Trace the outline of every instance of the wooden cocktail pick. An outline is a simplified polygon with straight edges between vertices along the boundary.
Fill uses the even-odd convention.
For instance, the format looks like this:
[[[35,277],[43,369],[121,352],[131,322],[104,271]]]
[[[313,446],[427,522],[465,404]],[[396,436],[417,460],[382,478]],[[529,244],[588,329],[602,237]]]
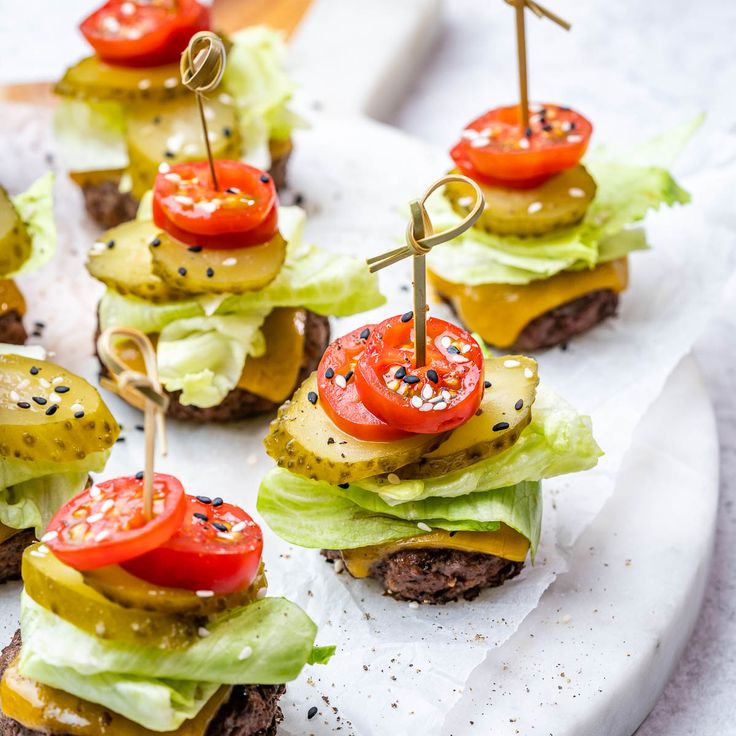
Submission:
[[[223,41],[217,34],[207,31],[201,31],[192,36],[187,48],[182,54],[180,65],[180,71],[182,82],[187,88],[194,92],[196,97],[214,189],[219,190],[210,143],[204,108],[203,95],[215,89],[219,84],[225,71],[226,61],[226,50]]]
[[[506,0],[504,1],[515,8],[519,82],[521,117],[522,126],[525,130],[529,125],[529,110],[526,51],[525,11],[528,7],[538,18],[546,17],[567,31],[571,30],[571,24],[533,0]]]
[[[459,174],[449,174],[434,182],[419,200],[414,200],[410,203],[411,219],[406,231],[406,245],[366,260],[371,274],[409,257],[413,257],[413,293],[415,329],[414,334],[416,367],[423,367],[426,361],[426,314],[427,310],[426,277],[426,254],[436,245],[447,242],[459,236],[473,225],[479,218],[486,204],[480,187],[471,179]],[[425,206],[428,199],[438,189],[452,182],[463,182],[472,188],[475,198],[473,206],[467,216],[455,227],[435,233]]]
[[[110,373],[110,378],[101,378],[101,385],[117,394],[130,404],[144,410],[145,463],[144,468],[144,510],[146,518],[150,520],[153,516],[153,487],[155,442],[157,434],[160,442],[162,455],[167,455],[167,442],[165,428],[165,412],[168,406],[168,398],[164,392],[159,379],[155,349],[147,336],[134,328],[124,327],[111,327],[104,331],[97,340],[97,348],[100,358]],[[142,373],[132,370],[120,360],[114,345],[115,341],[120,338],[132,341],[143,358],[146,373]]]

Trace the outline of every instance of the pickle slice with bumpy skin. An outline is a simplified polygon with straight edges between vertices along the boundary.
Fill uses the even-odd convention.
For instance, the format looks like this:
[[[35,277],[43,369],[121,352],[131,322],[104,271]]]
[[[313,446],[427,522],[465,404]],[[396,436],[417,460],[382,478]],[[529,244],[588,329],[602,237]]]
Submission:
[[[250,604],[266,592],[267,584],[263,563],[258,574],[249,587],[243,590],[227,594],[214,595],[209,591],[196,591],[158,586],[136,577],[117,565],[85,571],[81,575],[85,583],[106,598],[123,607],[187,617],[207,617],[233,608]]]
[[[447,439],[435,450],[425,455],[417,462],[401,468],[395,472],[401,479],[419,479],[441,476],[471,465],[483,459],[500,453],[512,446],[518,439],[524,428],[530,423],[538,379],[537,363],[533,359],[518,355],[509,355],[485,360],[485,378],[486,386],[482,403],[478,411],[468,422],[452,431]]]
[[[168,284],[153,272],[150,244],[159,241],[160,230],[153,222],[133,220],[118,226],[104,233],[89,252],[86,265],[88,273],[122,295],[133,295],[154,303],[170,302],[187,298],[188,294]]]
[[[102,639],[108,639],[123,643],[144,644],[168,649],[188,646],[198,638],[198,629],[202,622],[193,617],[184,617],[170,612],[154,611],[122,606],[106,597],[86,583],[81,573],[62,563],[45,544],[34,544],[24,550],[22,562],[22,575],[27,594],[38,604],[75,626]]]
[[[95,55],[84,59],[68,69],[55,88],[55,93],[66,97],[91,100],[113,100],[123,102],[162,102],[190,94],[181,81],[178,63],[150,68],[129,68],[107,64]]]
[[[13,273],[18,270],[29,257],[31,253],[31,240],[25,226],[6,191],[0,187],[0,277]]]
[[[16,458],[25,462],[41,461],[59,463],[75,461],[108,448],[114,443],[119,433],[118,425],[96,389],[85,380],[51,363],[11,354],[0,355],[0,457]]]
[[[279,465],[296,474],[335,485],[395,471],[402,466],[415,462],[422,456],[435,449],[446,437],[446,433],[434,435],[418,434],[404,439],[387,442],[371,442],[359,440],[340,430],[326,415],[318,400],[313,404],[309,399],[310,394],[317,394],[316,374],[312,373],[303,383],[291,400],[282,405],[276,419],[272,421],[269,433],[264,442],[267,452]]]
[[[130,162],[128,169],[132,183],[132,194],[139,198],[152,187],[161,162],[170,164],[202,160],[207,157],[197,105],[192,95],[155,106],[149,104],[133,105],[127,112],[127,143]],[[204,105],[212,154],[215,159],[240,159],[241,143],[236,112],[231,102],[223,102],[221,98],[228,100],[227,96],[214,94]]]
[[[153,271],[169,288],[192,293],[240,293],[261,289],[270,283],[280,272],[286,256],[286,242],[278,232],[271,240],[263,244],[237,249],[212,249],[186,245],[162,232],[158,234],[158,243],[150,246]]]
[[[553,176],[538,187],[523,189],[480,184],[486,201],[485,209],[475,226],[488,232],[503,235],[529,236],[542,235],[579,222],[584,216],[596,192],[596,184],[583,165],[579,165]],[[473,203],[472,197],[468,197],[467,187],[458,183],[449,183],[443,191],[458,214],[465,217]]]

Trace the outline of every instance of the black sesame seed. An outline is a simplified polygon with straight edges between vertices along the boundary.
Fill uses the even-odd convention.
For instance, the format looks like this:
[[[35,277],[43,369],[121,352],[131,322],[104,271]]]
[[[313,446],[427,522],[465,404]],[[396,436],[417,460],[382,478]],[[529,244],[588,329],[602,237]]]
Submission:
[[[212,525],[215,529],[221,532],[227,532],[229,531],[227,527],[223,524],[219,522],[213,522]]]
[[[210,267],[208,267],[206,271],[206,274],[208,278],[212,278],[214,275],[214,269]]]
[[[429,381],[433,383],[437,383],[439,379],[437,372],[433,369],[429,369],[426,374]]]
[[[403,378],[404,382],[410,385],[416,384],[420,382],[420,378],[418,376],[408,375]]]
[[[47,404],[47,399],[43,397],[34,396],[35,397],[32,397],[33,401],[39,405],[43,406],[43,405]]]
[[[456,346],[452,345],[451,345],[447,347],[447,352],[453,354],[460,354],[461,351]]]
[[[225,189],[225,192],[231,194],[237,194],[238,192],[237,188],[229,187]]]
[[[84,411],[80,411],[74,413],[74,418],[79,419],[83,418],[85,415]]]
[[[36,375],[38,374],[40,370],[38,367],[34,366],[30,368],[30,374],[32,375]]]
[[[161,117],[157,115],[153,119],[153,124],[157,125],[160,124],[161,120]]]
[[[527,138],[530,138],[532,135],[532,131],[531,127],[527,127],[525,131],[525,134]]]
[[[342,489],[346,489],[349,488],[350,483],[340,483],[342,484],[338,484],[338,487]]]
[[[210,497],[202,495],[197,495],[195,499],[201,503],[208,505],[212,503],[212,499]]]
[[[522,399],[519,399],[515,404],[515,408],[517,411],[522,409],[524,403]]]
[[[157,237],[152,240],[150,244],[153,247],[159,247],[161,243],[161,242],[160,238]]]
[[[400,320],[403,324],[409,321],[413,318],[413,311],[408,311],[401,316]]]
[[[399,379],[403,379],[406,375],[406,369],[403,365],[397,369],[397,370],[394,375],[394,378]]]
[[[366,327],[361,332],[359,336],[360,338],[361,339],[365,340],[366,339],[370,336],[370,329]]]
[[[21,401],[17,403],[18,408],[27,409],[31,406],[29,402],[23,401]]]
[[[175,156],[176,155],[172,152],[167,150],[164,154],[166,158],[174,158]]]
[[[55,414],[58,409],[58,405],[57,404],[53,404],[47,408],[45,414],[49,416]]]
[[[208,521],[208,517],[206,514],[199,512],[194,512],[193,516],[196,518],[206,522]]]
[[[221,506],[224,502],[222,498],[220,497],[215,497],[212,501],[212,505],[213,507],[217,507]]]
[[[332,367],[328,367],[325,372],[325,376],[328,380],[329,379],[333,378],[334,374],[334,371]]]
[[[187,272],[187,269],[183,267],[181,267],[178,269],[178,273],[182,276],[186,276]]]
[[[488,389],[491,388],[492,384],[490,381],[486,380],[485,382],[484,380],[484,388]]]
[[[316,392],[312,391],[310,391],[307,396],[308,399],[311,404],[316,405],[318,398],[318,396]]]
[[[58,386],[54,389],[56,393],[61,394],[67,393],[70,389],[66,386],[62,385]]]
[[[550,132],[553,128],[554,127],[550,124],[546,124],[542,126],[544,131],[546,132]]]
[[[195,253],[198,253],[202,251],[202,246],[196,245],[188,247],[188,251]]]
[[[509,428],[509,426],[510,426],[508,422],[499,422],[493,426],[492,429],[495,433],[497,431],[501,431]]]
[[[449,531],[449,536],[452,537],[456,535],[457,533],[457,531],[451,531],[450,533]]]
[[[310,707],[307,713],[307,717],[309,721],[310,720],[317,714],[318,710],[319,709],[315,706],[311,706],[313,707]]]
[[[270,182],[270,178],[268,174],[262,174],[260,177],[260,181],[263,183],[268,183]]]
[[[574,121],[570,123],[570,130],[575,130],[576,128],[576,124]]]
[[[142,431],[141,432],[145,431],[144,425],[138,424],[133,427],[138,431]]]
[[[112,239],[107,242],[107,248],[109,249],[113,249],[115,246],[115,241],[116,240]]]
[[[228,127],[224,127],[223,130],[223,135],[228,138],[231,137],[232,133],[232,130]]]
[[[353,376],[354,375],[354,371],[352,369],[345,374],[345,379],[348,383]]]
[[[135,478],[138,480],[142,480],[144,477],[144,471],[139,471],[135,474]]]
[[[116,439],[116,443],[121,443],[125,442],[126,438],[124,436],[120,436]]]

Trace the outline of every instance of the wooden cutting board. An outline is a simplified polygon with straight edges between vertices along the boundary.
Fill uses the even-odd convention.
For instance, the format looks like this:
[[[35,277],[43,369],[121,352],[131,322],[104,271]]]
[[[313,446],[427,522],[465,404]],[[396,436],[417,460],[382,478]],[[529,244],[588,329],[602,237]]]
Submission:
[[[294,32],[313,0],[213,0],[213,15],[214,27],[228,34],[251,25],[262,24],[281,30],[289,37]],[[0,85],[0,101],[34,104],[53,105],[56,99],[52,92],[52,82],[36,82],[7,85]]]

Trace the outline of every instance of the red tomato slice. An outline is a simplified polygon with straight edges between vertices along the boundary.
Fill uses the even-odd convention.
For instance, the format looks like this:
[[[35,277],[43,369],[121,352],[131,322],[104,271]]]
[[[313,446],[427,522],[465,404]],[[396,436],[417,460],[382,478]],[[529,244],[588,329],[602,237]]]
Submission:
[[[186,513],[180,529],[167,541],[155,549],[124,563],[123,567],[132,574],[156,585],[200,591],[210,591],[219,594],[241,590],[250,585],[257,575],[262,553],[263,541],[261,529],[245,511],[220,499],[187,495],[186,500]]]
[[[375,326],[366,325],[332,342],[327,348],[319,364],[317,375],[319,395],[324,411],[341,430],[359,439],[369,441],[390,441],[406,437],[409,433],[390,426],[371,413],[360,400],[354,378],[355,367]]]
[[[451,155],[461,172],[483,183],[522,188],[537,186],[554,174],[577,165],[587,149],[593,126],[586,118],[569,108],[548,104],[531,106],[529,128],[525,130],[520,129],[518,105],[493,109],[471,122],[463,132],[461,140],[451,151]]]
[[[442,432],[458,427],[472,417],[479,407],[483,396],[483,355],[479,345],[468,332],[443,320],[433,318],[427,319],[426,365],[415,369],[414,338],[414,322],[412,312],[404,315],[390,318],[375,327],[356,368],[356,384],[359,396],[369,410],[392,427],[409,432],[427,434]]]
[[[275,234],[278,224],[278,205],[275,187],[271,176],[261,170],[238,161],[219,160],[215,162],[219,190],[214,189],[208,163],[202,162],[177,164],[157,173],[153,195],[153,215],[155,224],[183,243],[214,248],[236,248],[268,242]]]
[[[87,570],[119,563],[150,551],[167,541],[183,523],[186,506],[184,489],[177,479],[169,475],[155,474],[154,481],[153,517],[149,522],[144,515],[143,480],[135,476],[127,476],[90,486],[69,501],[57,511],[42,539],[61,561],[78,570]]]
[[[151,67],[177,62],[193,34],[211,28],[210,9],[195,0],[159,0],[155,2],[139,0],[110,0],[81,23],[80,30],[101,59],[110,64],[132,67]]]

